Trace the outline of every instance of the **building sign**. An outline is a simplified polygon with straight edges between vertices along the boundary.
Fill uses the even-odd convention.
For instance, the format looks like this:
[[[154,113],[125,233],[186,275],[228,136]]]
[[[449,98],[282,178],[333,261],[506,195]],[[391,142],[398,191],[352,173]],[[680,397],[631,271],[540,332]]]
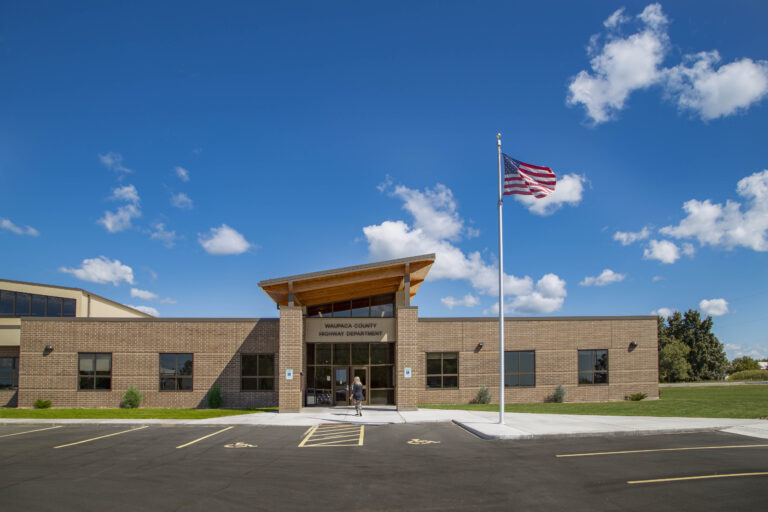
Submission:
[[[286,373],[285,376],[286,380],[293,380],[293,369],[286,369]]]
[[[410,367],[406,367],[405,369],[404,367],[404,378],[409,379],[410,379],[412,375],[412,371]]]
[[[305,341],[310,342],[360,342],[395,341],[395,318],[306,318],[305,323]]]

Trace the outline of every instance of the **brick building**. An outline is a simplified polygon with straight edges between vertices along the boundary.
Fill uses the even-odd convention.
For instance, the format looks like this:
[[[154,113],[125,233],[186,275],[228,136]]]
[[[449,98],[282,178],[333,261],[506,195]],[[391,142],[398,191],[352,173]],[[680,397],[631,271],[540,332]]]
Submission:
[[[435,261],[433,254],[262,281],[259,285],[279,307],[279,318],[263,319],[154,318],[118,304],[121,315],[92,316],[28,316],[9,314],[0,297],[0,314],[19,324],[18,341],[3,337],[0,351],[0,404],[28,407],[38,398],[51,399],[55,407],[118,407],[127,387],[136,386],[144,395],[143,407],[205,407],[207,394],[216,383],[222,390],[225,407],[278,406],[281,412],[295,412],[304,407],[348,405],[350,382],[358,375],[364,383],[368,405],[395,405],[404,411],[425,403],[465,403],[474,398],[481,386],[486,385],[496,399],[499,379],[498,318],[420,318],[411,301]],[[627,394],[640,392],[658,398],[657,321],[655,316],[625,317],[517,317],[505,319],[505,397],[507,402],[539,402],[547,400],[559,384],[566,388],[568,401],[622,400]],[[7,281],[0,281],[0,294],[8,292]]]

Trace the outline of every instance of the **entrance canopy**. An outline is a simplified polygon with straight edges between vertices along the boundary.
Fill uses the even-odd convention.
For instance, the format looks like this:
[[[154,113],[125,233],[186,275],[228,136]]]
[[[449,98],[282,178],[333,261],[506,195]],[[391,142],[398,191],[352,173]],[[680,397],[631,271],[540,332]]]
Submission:
[[[280,306],[294,305],[299,306],[309,306],[342,300],[404,291],[409,301],[413,298],[435,260],[435,254],[423,255],[362,265],[329,270],[261,281],[258,285]]]

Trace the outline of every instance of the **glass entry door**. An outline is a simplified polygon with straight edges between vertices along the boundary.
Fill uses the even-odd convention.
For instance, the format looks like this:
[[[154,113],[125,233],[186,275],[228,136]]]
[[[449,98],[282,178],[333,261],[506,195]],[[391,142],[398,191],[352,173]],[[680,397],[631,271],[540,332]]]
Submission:
[[[363,404],[368,404],[368,394],[367,371],[367,367],[353,367],[352,370],[352,377],[350,386],[350,390],[352,389],[351,387],[354,382],[354,377],[359,377],[363,386],[364,399]]]
[[[334,367],[334,405],[338,406],[345,405],[349,405],[349,371],[348,367]]]

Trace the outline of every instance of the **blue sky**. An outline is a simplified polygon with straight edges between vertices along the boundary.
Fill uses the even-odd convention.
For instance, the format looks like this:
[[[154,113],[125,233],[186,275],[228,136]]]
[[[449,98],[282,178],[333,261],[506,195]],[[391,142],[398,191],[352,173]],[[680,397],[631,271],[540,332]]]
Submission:
[[[99,2],[3,2],[0,13],[0,277],[81,287],[130,305],[154,309],[160,316],[274,317],[278,311],[256,284],[263,279],[434,251],[439,258],[416,299],[421,316],[483,316],[497,311],[496,132],[502,132],[504,152],[526,162],[553,167],[559,179],[551,198],[528,204],[508,197],[504,203],[505,305],[509,315],[631,315],[694,308],[715,316],[715,331],[730,355],[768,356],[768,159],[765,135],[768,131],[768,33],[763,29],[768,9],[762,2],[398,2],[376,5],[357,2],[186,2],[116,4]]]

